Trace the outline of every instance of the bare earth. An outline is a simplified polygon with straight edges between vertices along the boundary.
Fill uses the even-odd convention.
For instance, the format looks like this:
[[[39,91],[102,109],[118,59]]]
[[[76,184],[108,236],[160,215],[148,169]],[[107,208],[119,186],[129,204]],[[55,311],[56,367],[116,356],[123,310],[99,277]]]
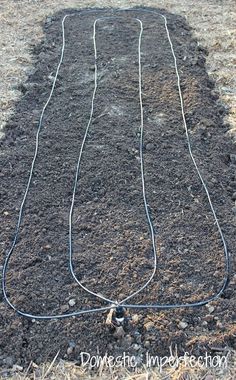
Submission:
[[[1,51],[0,64],[0,73],[2,79],[0,83],[1,93],[0,106],[2,111],[0,117],[0,130],[4,125],[14,110],[15,101],[21,96],[21,85],[32,72],[33,64],[31,52],[31,46],[38,44],[43,37],[42,22],[60,9],[80,7],[129,7],[143,5],[152,7],[157,5],[157,1],[146,1],[141,3],[137,1],[64,1],[28,1],[0,0],[0,20],[2,28],[2,34],[0,44]],[[193,27],[194,35],[203,46],[207,48],[209,53],[207,57],[207,68],[208,72],[216,82],[221,101],[230,110],[227,119],[231,130],[236,132],[235,104],[236,100],[235,69],[236,58],[234,53],[235,49],[235,35],[234,24],[235,18],[234,1],[181,1],[170,1],[158,1],[158,8],[165,8],[173,13],[184,15],[188,23]],[[52,374],[52,378],[75,378],[82,373],[74,367],[61,362],[56,371]],[[201,378],[193,371],[190,378],[183,374],[184,369],[180,368],[174,376],[170,375],[166,378],[180,379]],[[216,378],[234,379],[230,370],[227,378],[224,372],[219,372]],[[135,378],[139,380],[148,378],[145,374]],[[153,374],[153,378],[162,378],[157,374]],[[41,369],[37,373],[43,378]],[[130,379],[135,377],[127,375]]]

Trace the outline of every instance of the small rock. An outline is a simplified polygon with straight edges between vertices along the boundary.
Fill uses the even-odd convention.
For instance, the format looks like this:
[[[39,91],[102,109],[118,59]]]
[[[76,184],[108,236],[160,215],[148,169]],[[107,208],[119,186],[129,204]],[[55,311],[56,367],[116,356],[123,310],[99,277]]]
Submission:
[[[142,340],[141,334],[140,336],[137,336],[136,339],[136,343],[141,344]]]
[[[230,159],[233,164],[236,164],[236,154],[230,154]]]
[[[49,76],[48,74],[48,79],[52,82],[53,82],[55,78],[51,73]]]
[[[9,212],[8,211],[4,211],[4,215],[7,216],[9,215]]]
[[[235,189],[236,189],[236,181],[231,181],[229,184],[230,188]]]
[[[150,341],[148,340],[144,342],[144,347],[146,348],[150,348]]]
[[[206,118],[202,118],[201,122],[202,124],[203,125],[207,127],[213,127],[214,125],[214,121],[212,119]]]
[[[208,322],[207,321],[203,321],[202,324],[203,327],[207,327],[208,326]]]
[[[178,326],[180,329],[184,329],[187,328],[188,324],[188,323],[184,321],[180,321],[178,325]]]
[[[128,335],[125,337],[125,339],[127,344],[130,345],[132,344],[134,340],[132,336]]]
[[[69,305],[62,305],[61,308],[61,312],[63,313],[67,312],[69,307],[67,306]]]
[[[127,150],[130,155],[135,156],[136,153],[137,155],[138,151],[134,148],[129,147]]]
[[[149,151],[154,150],[155,146],[153,143],[147,143],[145,147],[147,151]]]
[[[114,333],[114,338],[115,336],[118,340],[119,339],[123,338],[125,334],[124,330],[122,326],[118,326],[117,328],[116,326],[116,331]]]
[[[234,200],[235,202],[236,198],[236,192],[234,192],[232,196],[232,200]]]
[[[215,319],[214,318],[211,314],[206,314],[208,315],[204,316],[203,320],[207,322],[211,322]]]
[[[76,302],[75,299],[70,299],[68,303],[70,304],[68,305],[72,307],[75,306]]]
[[[43,247],[46,249],[51,249],[52,246],[49,244],[48,244]]]
[[[211,375],[205,375],[207,376],[203,379],[206,380],[214,380],[214,377]]]
[[[219,329],[223,329],[224,327],[224,326],[219,320],[218,322],[217,320],[216,325]]]
[[[206,305],[207,308],[210,314],[215,310],[215,307],[211,305]]]
[[[4,365],[8,367],[8,368],[12,368],[15,360],[14,357],[10,356],[6,357],[3,361]]]
[[[67,349],[67,355],[71,355],[73,353],[74,349],[74,347],[69,346]]]
[[[136,351],[138,351],[139,350],[141,346],[135,343],[135,344],[132,345],[132,348]]]
[[[235,205],[232,209],[233,214],[236,215],[236,208]]]
[[[70,341],[69,343],[69,347],[75,348],[76,346],[76,345],[75,341]]]
[[[19,371],[23,371],[23,367],[15,364],[14,366],[13,364],[12,370],[15,372]]]
[[[132,317],[132,321],[135,323],[137,323],[139,320],[139,315],[138,314],[134,314]]]

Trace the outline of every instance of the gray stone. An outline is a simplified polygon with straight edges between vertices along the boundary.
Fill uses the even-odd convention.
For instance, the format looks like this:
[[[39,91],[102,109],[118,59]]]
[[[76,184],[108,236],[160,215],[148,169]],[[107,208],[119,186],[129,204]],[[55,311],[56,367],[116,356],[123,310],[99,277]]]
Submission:
[[[116,326],[116,331],[114,333],[114,338],[115,336],[118,340],[119,339],[123,338],[125,334],[124,330],[122,326],[118,326],[117,328]]]
[[[209,374],[210,375],[206,375],[205,380],[214,380],[214,377],[213,376]]]
[[[233,214],[236,215],[236,207],[233,207],[232,210]]]
[[[148,340],[147,339],[144,343],[144,347],[146,348],[150,348],[150,341]]]
[[[230,154],[230,159],[233,164],[236,164],[236,154]]]
[[[154,150],[155,146],[153,143],[147,143],[145,149],[146,147],[147,152],[148,151]]]
[[[19,372],[23,371],[23,367],[16,364],[14,364],[12,368],[13,371],[16,372],[21,371]]]
[[[137,351],[142,347],[140,345],[135,343],[135,344],[132,345],[132,348],[136,351]]]
[[[235,200],[236,200],[236,192],[234,192],[232,196],[232,199]]]
[[[75,306],[76,302],[76,300],[74,299],[70,299],[69,302],[68,302],[70,307],[71,307]]]
[[[206,306],[208,310],[209,313],[211,314],[215,309],[216,308],[212,305],[207,304]]]
[[[74,349],[74,347],[70,347],[70,345],[67,349],[67,355],[71,355],[73,353]]]
[[[3,361],[4,365],[9,368],[12,368],[14,364],[15,360],[13,356],[10,356],[6,357]]]
[[[178,326],[180,329],[184,329],[187,328],[188,324],[188,323],[184,321],[180,321],[178,325]]]
[[[73,341],[69,341],[69,347],[75,348],[76,346],[76,345],[75,341],[71,340]]]
[[[130,346],[131,346],[134,340],[132,336],[128,335],[125,337],[125,339],[126,343]]]

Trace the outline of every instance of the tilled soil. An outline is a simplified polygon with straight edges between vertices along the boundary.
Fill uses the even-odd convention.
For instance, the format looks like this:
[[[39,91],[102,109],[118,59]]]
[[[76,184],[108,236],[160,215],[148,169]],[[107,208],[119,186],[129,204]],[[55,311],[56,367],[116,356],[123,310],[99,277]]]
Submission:
[[[147,196],[157,240],[158,269],[152,284],[144,291],[132,299],[132,303],[181,303],[202,300],[214,294],[220,289],[225,273],[223,248],[205,193],[189,155],[183,123],[173,60],[162,19],[155,15],[137,11],[122,13],[122,19],[100,21],[97,28],[98,70],[98,86],[92,123],[83,155],[73,218],[73,244],[75,273],[85,286],[109,298],[120,300],[136,290],[146,282],[153,268],[151,241],[143,204],[139,154],[140,114],[138,83],[138,47],[139,25],[132,17],[139,17],[143,20],[142,58],[144,122],[144,161]],[[102,14],[94,12],[67,18],[65,25],[66,46],[64,59],[53,96],[45,115],[39,141],[39,151],[17,243],[10,263],[7,281],[10,298],[17,308],[32,314],[56,314],[106,305],[79,288],[68,271],[68,218],[78,154],[89,117],[94,83],[93,21]],[[1,319],[0,332],[0,364],[5,366],[14,363],[26,365],[32,360],[37,363],[53,358],[60,348],[60,357],[79,360],[80,351],[118,354],[124,350],[140,357],[147,351],[161,355],[167,354],[170,344],[177,344],[180,352],[188,350],[195,353],[234,346],[235,330],[233,326],[235,298],[233,291],[235,280],[234,276],[224,295],[213,304],[213,308],[183,309],[164,312],[128,311],[133,318],[126,329],[126,336],[120,339],[105,324],[107,313],[94,314],[73,318],[40,322],[19,317],[0,300]],[[233,194],[236,190],[236,164],[235,148],[227,135],[228,127],[223,120],[225,113],[205,69],[205,50],[192,38],[190,28],[182,17],[162,11],[167,15],[169,28],[178,62],[187,121],[194,155],[206,181],[230,251],[235,247]],[[2,260],[10,247],[35,148],[35,139],[40,113],[50,91],[61,48],[61,19],[66,12],[60,12],[45,23],[45,41],[34,49],[37,60],[34,72],[22,89],[22,98],[16,106],[15,114],[5,129],[5,137],[1,142],[1,244]],[[186,329],[181,328],[180,321],[186,322]],[[71,307],[68,302],[75,299],[75,305]],[[113,12],[103,10],[106,16]]]

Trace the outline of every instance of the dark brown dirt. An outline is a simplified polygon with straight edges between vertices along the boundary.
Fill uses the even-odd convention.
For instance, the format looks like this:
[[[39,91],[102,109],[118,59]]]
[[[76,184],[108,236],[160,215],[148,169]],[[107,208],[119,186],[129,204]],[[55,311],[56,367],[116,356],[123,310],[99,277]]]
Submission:
[[[124,21],[104,21],[98,24],[97,36],[99,81],[93,121],[83,156],[73,220],[74,263],[78,277],[89,288],[114,299],[122,299],[145,283],[152,269],[151,243],[142,200],[139,153],[139,134],[140,116],[138,92],[138,23],[129,18],[135,14],[123,14]],[[137,12],[144,24],[142,52],[144,119],[144,152],[145,174],[148,200],[157,236],[159,256],[158,271],[152,284],[136,298],[132,299],[133,303],[171,303],[201,300],[215,293],[220,288],[224,274],[224,257],[222,247],[206,196],[189,157],[182,120],[173,61],[162,20],[150,14]],[[66,45],[64,62],[61,68],[54,95],[45,115],[34,176],[26,204],[18,242],[9,267],[8,288],[11,299],[21,310],[37,314],[52,314],[80,310],[84,307],[102,306],[100,302],[79,289],[68,270],[68,217],[77,158],[90,111],[94,72],[92,26],[97,14],[72,17],[66,23]],[[67,357],[69,342],[74,341],[76,346],[69,359],[79,360],[79,352],[84,351],[117,354],[123,351],[134,353],[131,342],[137,342],[140,346],[136,354],[140,356],[148,349],[152,353],[163,355],[167,353],[171,343],[177,344],[180,352],[186,350],[197,353],[209,350],[211,346],[235,346],[233,325],[235,298],[233,294],[234,278],[224,296],[214,303],[214,311],[210,315],[207,307],[159,312],[141,311],[126,331],[132,338],[117,340],[105,325],[106,313],[95,314],[61,321],[33,322],[15,315],[0,299],[0,364],[6,365],[6,358],[12,357],[12,362],[25,365],[32,360],[38,363],[53,357],[60,348],[60,357]],[[208,77],[204,65],[206,52],[192,37],[190,28],[182,18],[162,11],[168,16],[169,27],[178,61],[187,119],[194,154],[205,179],[231,252],[235,246],[235,225],[232,196],[236,188],[236,166],[229,160],[235,149],[227,135],[228,126],[222,121],[225,111],[219,101],[213,83]],[[48,96],[61,48],[61,19],[64,13],[60,12],[45,24],[45,41],[33,50],[37,60],[34,72],[22,89],[22,98],[16,106],[15,114],[5,129],[6,136],[1,142],[1,243],[2,261],[12,241],[19,208],[26,185],[35,146],[35,138],[40,112]],[[185,320],[189,325],[184,331],[178,327],[179,320]],[[69,306],[68,301],[73,298],[77,301],[74,307]]]

